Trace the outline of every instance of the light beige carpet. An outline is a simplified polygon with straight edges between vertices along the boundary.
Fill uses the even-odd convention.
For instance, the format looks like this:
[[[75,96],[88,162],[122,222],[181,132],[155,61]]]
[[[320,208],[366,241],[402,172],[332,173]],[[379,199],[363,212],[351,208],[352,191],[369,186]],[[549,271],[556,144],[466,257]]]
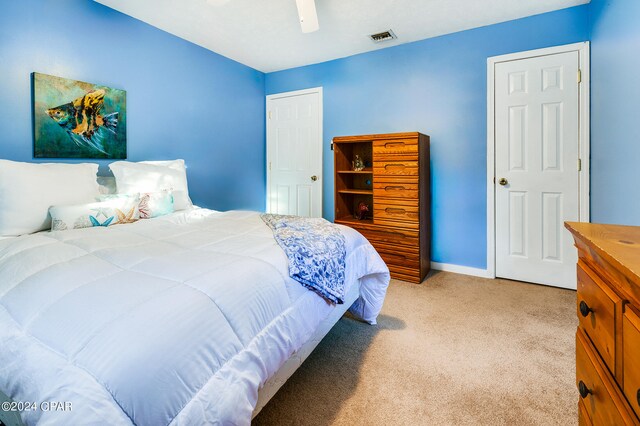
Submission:
[[[392,280],[378,325],[371,326],[347,317],[341,319],[305,362],[254,420],[254,425],[576,425],[578,392],[575,388],[575,292],[505,280],[491,280],[441,272],[433,272],[421,285]]]

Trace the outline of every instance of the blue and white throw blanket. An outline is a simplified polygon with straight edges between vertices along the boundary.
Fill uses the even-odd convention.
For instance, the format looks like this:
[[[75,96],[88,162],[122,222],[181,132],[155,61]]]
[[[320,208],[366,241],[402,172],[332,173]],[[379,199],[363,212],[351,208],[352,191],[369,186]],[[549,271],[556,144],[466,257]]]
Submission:
[[[262,214],[261,218],[272,229],[276,240],[288,257],[290,277],[334,303],[340,304],[344,303],[345,289],[345,261],[346,253],[345,238],[340,231],[337,226],[321,218],[307,218],[285,215]]]

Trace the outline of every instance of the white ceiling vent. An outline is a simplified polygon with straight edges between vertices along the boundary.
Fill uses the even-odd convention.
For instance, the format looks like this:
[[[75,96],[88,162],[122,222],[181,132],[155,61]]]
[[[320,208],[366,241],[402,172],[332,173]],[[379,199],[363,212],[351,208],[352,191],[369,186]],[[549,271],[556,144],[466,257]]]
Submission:
[[[398,38],[397,37],[392,30],[387,30],[389,31],[379,32],[381,33],[372,34],[369,36],[371,40],[375,43],[380,43],[389,41],[393,40]]]

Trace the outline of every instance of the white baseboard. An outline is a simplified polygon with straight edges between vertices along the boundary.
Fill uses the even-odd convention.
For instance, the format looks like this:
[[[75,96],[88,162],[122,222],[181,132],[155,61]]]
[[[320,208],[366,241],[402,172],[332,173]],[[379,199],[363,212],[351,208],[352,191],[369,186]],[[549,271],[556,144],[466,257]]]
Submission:
[[[442,263],[436,262],[431,262],[431,268],[435,270],[439,270],[449,272],[486,278],[492,278],[486,269],[482,269],[464,266],[459,265]]]

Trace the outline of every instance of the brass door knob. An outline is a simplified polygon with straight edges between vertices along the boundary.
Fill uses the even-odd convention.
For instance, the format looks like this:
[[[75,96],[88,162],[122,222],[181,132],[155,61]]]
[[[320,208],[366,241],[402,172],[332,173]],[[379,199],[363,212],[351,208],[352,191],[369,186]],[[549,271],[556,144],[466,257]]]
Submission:
[[[504,186],[508,184],[508,180],[505,178],[500,178],[499,183],[500,185]]]
[[[314,176],[311,176],[311,180],[315,182],[316,180],[317,182],[318,178],[316,175],[312,175]]]

